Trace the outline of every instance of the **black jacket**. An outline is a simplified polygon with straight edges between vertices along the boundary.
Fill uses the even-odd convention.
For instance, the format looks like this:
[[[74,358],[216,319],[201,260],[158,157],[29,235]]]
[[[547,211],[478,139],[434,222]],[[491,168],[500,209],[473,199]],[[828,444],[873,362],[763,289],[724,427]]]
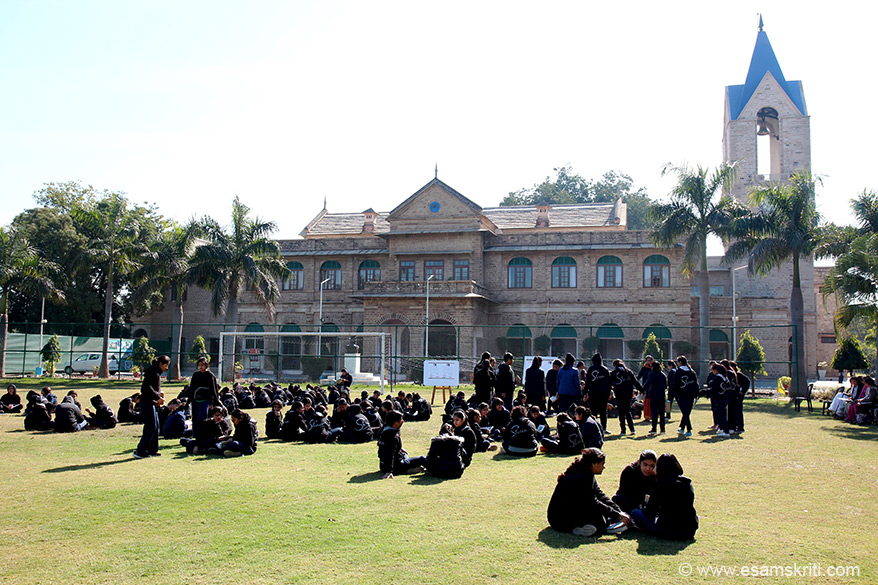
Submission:
[[[621,404],[625,403],[630,404],[634,394],[634,389],[642,391],[642,386],[631,370],[621,366],[614,369],[611,373],[611,379],[614,392],[616,396],[617,404]]]
[[[95,407],[94,423],[89,423],[98,427],[106,429],[111,429],[115,427],[118,421],[114,412],[105,402],[99,402]]]
[[[611,383],[610,372],[602,363],[602,358],[600,354],[595,354],[592,358],[593,363],[586,372],[586,390],[589,394],[608,399],[611,391]]]
[[[78,425],[85,420],[80,410],[76,405],[72,397],[65,397],[60,404],[55,407],[55,432],[74,432],[79,430]]]
[[[473,381],[475,389],[475,394],[477,401],[482,402],[490,403],[496,382],[496,376],[488,360],[481,360],[475,367],[473,373]]]
[[[242,418],[236,426],[234,431],[233,440],[255,451],[257,447],[258,431],[256,421],[246,413],[242,413]]]
[[[518,455],[535,453],[538,448],[537,435],[536,429],[532,422],[525,417],[511,420],[504,433],[504,440],[506,444],[506,449],[508,454],[514,454]]]
[[[511,404],[515,389],[515,375],[511,366],[504,362],[499,365],[496,378],[495,391],[498,396],[503,397],[506,404]]]
[[[144,371],[140,394],[141,394],[140,400],[145,404],[156,404],[161,396],[161,377],[162,371],[158,365],[151,365]]]
[[[307,429],[303,416],[295,410],[291,409],[287,413],[284,419],[281,431],[281,439],[288,442],[298,440],[303,436]]]
[[[51,430],[54,424],[48,411],[45,403],[41,402],[35,402],[26,415],[24,421],[24,428],[28,431],[34,431]]]
[[[436,477],[454,479],[461,477],[466,466],[464,447],[464,438],[452,435],[442,435],[432,438],[425,465],[427,472]]]
[[[700,523],[694,505],[694,492],[690,478],[683,476],[669,478],[663,478],[656,481],[652,489],[649,502],[644,510],[647,517],[656,519],[656,527],[660,536],[671,539],[692,539]]]
[[[463,439],[463,461],[465,466],[469,466],[474,452],[476,452],[479,438],[468,424],[465,421],[464,424],[459,427],[454,426],[454,435]]]
[[[601,448],[604,442],[603,437],[603,431],[597,421],[592,417],[588,417],[579,422],[580,429],[584,443],[584,447],[588,448],[592,447],[597,448]]]
[[[193,393],[193,402],[200,402],[209,401],[212,403],[219,401],[219,383],[215,375],[209,371],[202,372],[198,369],[192,376],[189,385]]]
[[[272,409],[266,414],[265,427],[265,435],[267,439],[276,439],[281,438],[281,432],[283,424],[283,418],[280,413]]]
[[[488,426],[501,431],[507,427],[511,419],[511,415],[507,409],[504,406],[501,410],[491,409],[488,413],[487,418]]]
[[[545,377],[545,385],[547,392],[549,396],[554,396],[557,391],[557,381],[558,371],[553,368],[546,372]]]
[[[183,437],[186,427],[185,420],[185,416],[181,410],[176,410],[168,415],[161,428],[162,437],[166,439],[179,439]]]
[[[382,430],[378,440],[378,446],[379,468],[382,473],[389,473],[398,474],[406,471],[403,467],[403,462],[407,459],[407,454],[402,448],[402,442],[400,437],[399,430],[390,426],[386,426]]]
[[[529,404],[539,404],[545,402],[546,394],[546,376],[540,367],[532,366],[525,371],[524,389]]]
[[[348,407],[349,415],[346,421],[342,435],[343,439],[349,442],[360,443],[368,442],[372,440],[372,428],[367,418],[360,411],[360,406],[355,404]]]
[[[557,451],[562,454],[580,454],[583,448],[583,445],[581,432],[576,422],[571,420],[568,420],[557,424],[558,438],[558,446]]]
[[[698,384],[697,375],[690,369],[682,369],[686,366],[681,366],[674,370],[673,375],[668,379],[669,389],[669,395],[673,394],[679,400],[680,398],[689,399],[693,399],[697,397],[699,387]]]
[[[563,532],[570,532],[575,528],[590,524],[600,528],[605,527],[605,519],[618,519],[621,512],[620,508],[608,497],[603,493],[592,473],[571,472],[566,473],[559,478],[547,509],[547,518],[550,525],[553,529]]]
[[[636,507],[640,506],[644,500],[646,495],[649,494],[656,482],[656,475],[645,476],[640,469],[640,462],[633,462],[625,467],[621,473],[619,486],[617,494],[624,497]]]
[[[646,382],[643,386],[644,390],[651,401],[665,401],[668,382],[667,378],[663,372],[651,371]]]
[[[306,443],[325,443],[330,441],[330,429],[329,420],[321,413],[316,413],[308,420],[308,428],[303,438]]]

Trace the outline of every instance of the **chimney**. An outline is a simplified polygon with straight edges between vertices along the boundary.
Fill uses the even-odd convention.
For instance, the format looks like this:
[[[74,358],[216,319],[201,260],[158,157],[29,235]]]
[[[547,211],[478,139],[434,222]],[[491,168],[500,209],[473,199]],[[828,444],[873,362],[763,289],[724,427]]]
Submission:
[[[362,233],[374,233],[375,224],[378,214],[371,207],[363,212],[364,218],[364,222],[363,226]]]
[[[551,208],[551,205],[547,203],[541,203],[536,205],[537,213],[538,211],[535,227],[549,227],[549,212]]]

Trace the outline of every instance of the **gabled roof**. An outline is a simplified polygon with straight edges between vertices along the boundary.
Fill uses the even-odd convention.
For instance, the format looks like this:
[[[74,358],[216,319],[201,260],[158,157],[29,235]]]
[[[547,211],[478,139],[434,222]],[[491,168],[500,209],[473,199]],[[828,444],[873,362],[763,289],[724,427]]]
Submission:
[[[574,228],[611,226],[620,225],[614,220],[617,216],[615,203],[562,204],[552,205],[549,217],[549,227],[554,228]],[[538,213],[537,206],[503,206],[483,209],[483,214],[502,230],[517,229],[535,229]]]
[[[407,206],[411,202],[424,192],[434,185],[442,189],[478,213],[482,211],[481,207],[446,184],[437,178],[434,178],[391,211],[388,216],[392,216]]]
[[[364,219],[364,213],[330,213],[323,209],[306,227],[300,234],[304,237],[308,236],[349,235],[357,235],[363,233]],[[387,213],[373,212],[377,214],[374,226],[374,232],[365,235],[374,235],[389,231],[390,227],[387,221]]]
[[[750,100],[767,73],[771,74],[802,115],[807,115],[801,81],[786,81],[766,33],[760,28],[758,34],[745,84],[741,85],[727,86],[730,111],[730,118],[735,121]]]

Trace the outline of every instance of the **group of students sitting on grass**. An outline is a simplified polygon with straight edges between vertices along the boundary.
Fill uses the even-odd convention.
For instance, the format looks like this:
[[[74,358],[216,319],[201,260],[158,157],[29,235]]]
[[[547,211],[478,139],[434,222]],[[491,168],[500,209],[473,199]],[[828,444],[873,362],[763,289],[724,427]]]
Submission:
[[[862,376],[856,375],[850,377],[848,388],[841,387],[834,397],[828,408],[829,412],[835,417],[853,424],[865,424],[878,420],[878,387],[875,380],[870,376]]]
[[[87,429],[107,429],[115,427],[118,421],[112,409],[105,403],[100,395],[93,396],[90,401],[93,409],[84,409],[88,416],[84,415],[82,406],[77,399],[79,394],[74,390],[70,390],[60,402],[49,386],[42,388],[40,392],[29,390],[25,398],[26,405],[22,404],[15,385],[10,383],[7,388],[7,392],[2,398],[3,412],[11,414],[24,414],[24,429],[30,431],[76,432]]]
[[[611,499],[602,491],[595,478],[605,470],[606,456],[600,449],[586,448],[559,477],[547,509],[547,519],[552,529],[586,537],[602,534],[619,534],[631,528],[639,529],[648,534],[668,539],[683,540],[693,539],[700,523],[694,507],[694,492],[691,480],[683,474],[682,466],[673,454],[667,453],[657,457],[653,450],[643,451],[638,460],[625,467],[622,472],[617,493]]]

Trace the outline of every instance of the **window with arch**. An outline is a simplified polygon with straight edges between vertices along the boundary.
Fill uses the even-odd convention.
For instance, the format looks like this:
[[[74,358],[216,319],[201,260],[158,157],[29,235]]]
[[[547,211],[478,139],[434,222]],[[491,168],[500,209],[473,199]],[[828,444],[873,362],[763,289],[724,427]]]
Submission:
[[[300,262],[295,261],[287,263],[287,267],[290,272],[286,279],[284,281],[282,285],[283,290],[303,290],[303,266]]]
[[[508,264],[508,288],[532,288],[532,263],[529,259],[522,257],[518,257],[511,260]]]
[[[507,348],[497,348],[501,351],[509,351],[518,356],[523,356],[531,354],[531,345],[532,333],[529,327],[523,324],[516,324],[508,328],[506,335]]]
[[[576,262],[572,257],[563,256],[555,259],[552,263],[551,271],[552,279],[552,288],[576,288]]]
[[[336,261],[326,261],[321,265],[320,272],[320,282],[329,279],[322,287],[326,290],[340,290],[342,287],[342,273],[340,263]]]
[[[552,355],[564,356],[567,352],[577,355],[577,334],[576,329],[568,324],[562,324],[554,327],[551,332],[551,351]]]
[[[297,370],[301,369],[300,359],[302,354],[302,338],[297,336],[281,336],[281,370]],[[281,332],[286,333],[297,333],[302,331],[298,325],[291,323],[282,325]]]
[[[670,262],[668,258],[662,255],[650,255],[644,262],[644,287],[653,288],[670,287]]]
[[[622,278],[623,264],[621,259],[615,256],[608,255],[600,258],[597,262],[597,275],[596,286],[599,288],[618,288],[622,287]]]
[[[380,265],[378,261],[372,260],[367,260],[360,263],[358,274],[358,289],[363,290],[366,282],[376,282],[380,281]]]

